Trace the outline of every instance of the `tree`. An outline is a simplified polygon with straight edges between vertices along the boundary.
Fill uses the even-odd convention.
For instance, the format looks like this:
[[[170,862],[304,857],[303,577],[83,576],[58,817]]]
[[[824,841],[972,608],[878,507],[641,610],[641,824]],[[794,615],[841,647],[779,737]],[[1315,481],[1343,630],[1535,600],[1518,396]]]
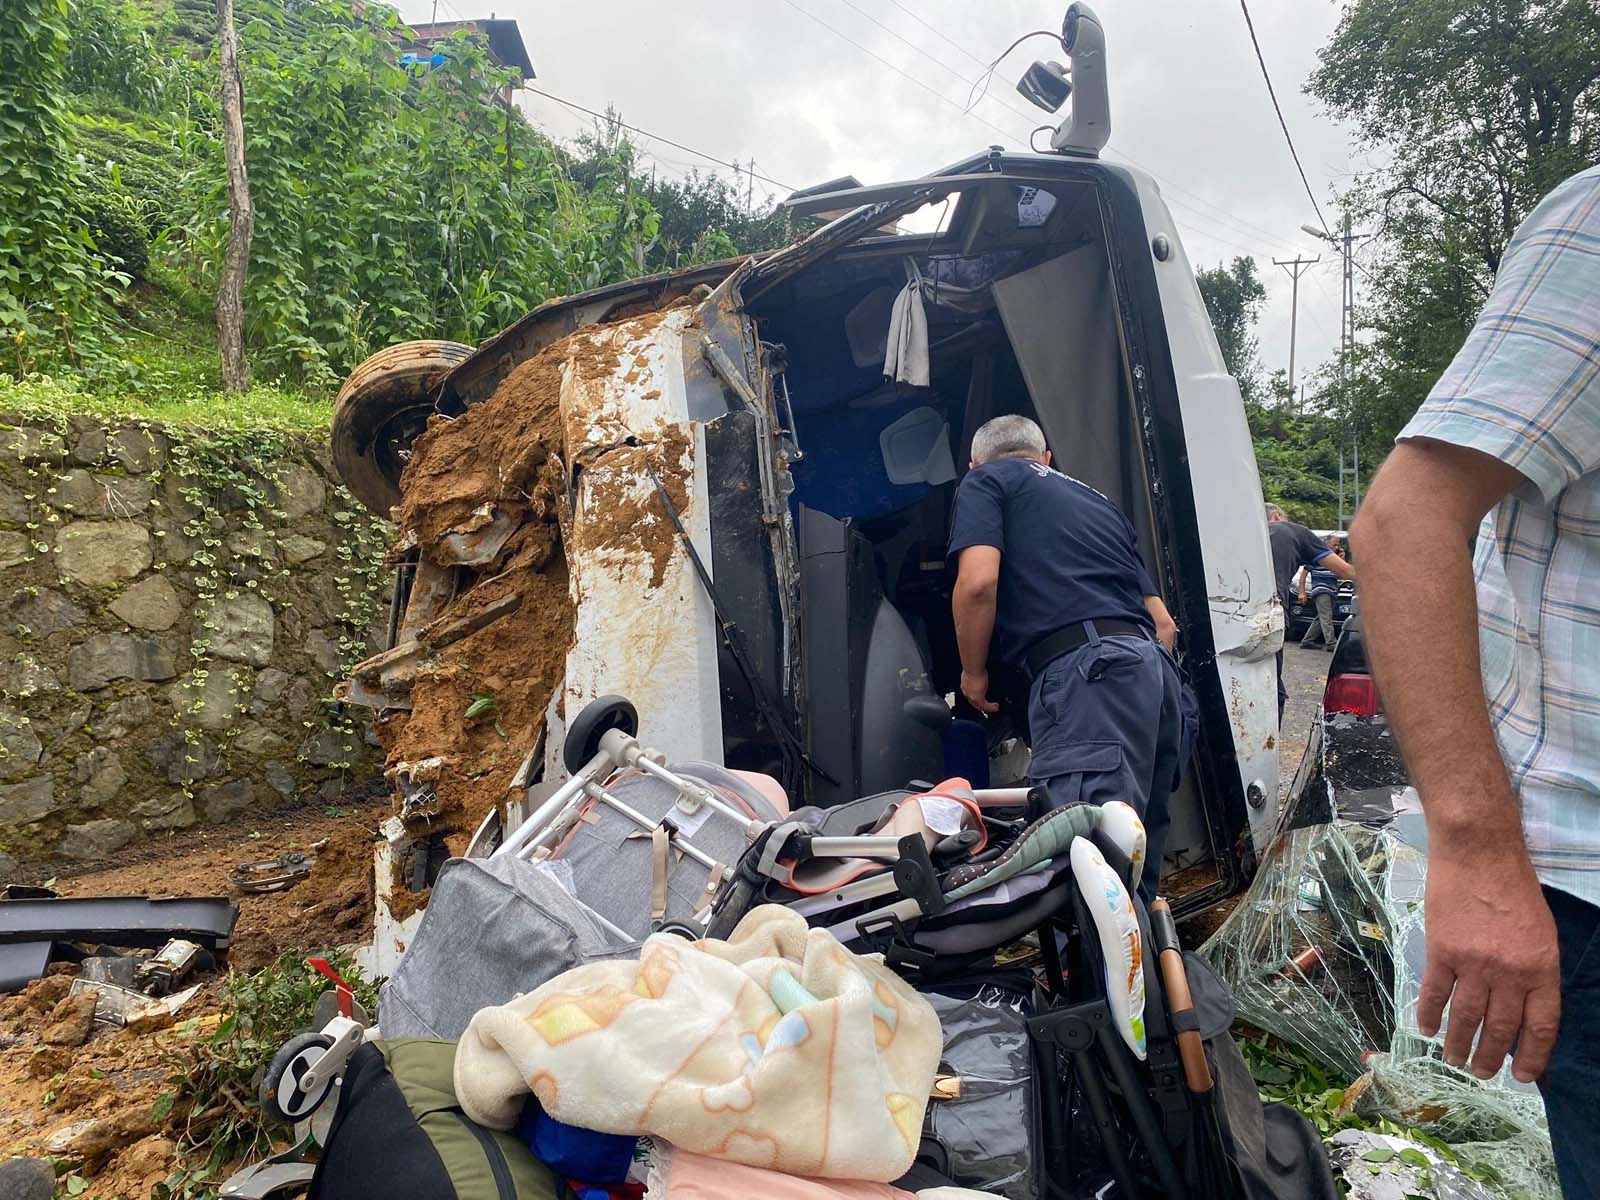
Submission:
[[[1591,0],[1352,0],[1321,56],[1307,90],[1352,126],[1369,158],[1383,164],[1361,175],[1341,199],[1358,227],[1375,234],[1376,261],[1356,280],[1365,297],[1357,318],[1363,333],[1348,394],[1337,397],[1374,464],[1458,349],[1492,283],[1507,240],[1538,200],[1562,179],[1600,158],[1600,7]]]
[[[605,118],[578,140],[577,153],[569,168],[572,178],[589,188],[611,179],[636,178],[639,191],[660,216],[656,237],[645,250],[643,269],[656,272],[779,247],[790,239],[788,216],[762,195],[759,207],[753,203],[753,174],[732,180],[696,169],[680,179],[659,179],[653,170],[646,175],[642,168],[643,150],[629,139],[618,112],[609,108]]]
[[[1196,277],[1229,373],[1234,376],[1246,401],[1259,400],[1262,384],[1257,339],[1253,331],[1267,294],[1251,257],[1238,257],[1229,265],[1199,269]]]
[[[250,388],[250,371],[244,348],[244,294],[255,220],[246,164],[241,71],[232,0],[217,0],[217,15],[224,149],[227,169],[229,204],[229,230],[226,253],[216,301],[216,312],[224,385],[229,392],[242,393]]]

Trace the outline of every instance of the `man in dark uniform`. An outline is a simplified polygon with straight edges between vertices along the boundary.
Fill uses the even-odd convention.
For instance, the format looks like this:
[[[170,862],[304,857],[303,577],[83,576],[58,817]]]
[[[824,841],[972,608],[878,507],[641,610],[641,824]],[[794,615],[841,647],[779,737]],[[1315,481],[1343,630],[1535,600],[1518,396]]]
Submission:
[[[1291,584],[1301,567],[1315,566],[1331,572],[1341,579],[1354,579],[1354,571],[1348,561],[1333,551],[1310,529],[1288,520],[1279,505],[1268,503],[1265,507],[1277,594],[1286,613],[1291,603]],[[1287,696],[1283,675],[1283,653],[1281,647],[1277,654],[1278,700],[1278,718],[1281,727]]]
[[[1181,734],[1180,683],[1172,653],[1177,629],[1140,558],[1135,532],[1126,517],[1098,491],[1049,467],[1051,457],[1039,426],[1023,416],[1003,416],[985,423],[972,437],[971,468],[957,491],[948,557],[958,565],[953,608],[962,665],[961,693],[985,714],[999,710],[990,693],[989,665],[1023,674],[1029,682],[1030,779],[1048,790],[1053,806],[1123,800],[1141,813],[1149,845],[1141,890],[1148,900],[1157,892]]]

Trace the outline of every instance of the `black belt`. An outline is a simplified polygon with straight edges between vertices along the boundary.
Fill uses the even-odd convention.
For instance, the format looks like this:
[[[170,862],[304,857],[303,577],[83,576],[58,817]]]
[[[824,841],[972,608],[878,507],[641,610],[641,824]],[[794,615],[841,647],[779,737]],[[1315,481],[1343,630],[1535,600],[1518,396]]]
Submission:
[[[1092,642],[1096,638],[1131,635],[1148,639],[1152,636],[1146,626],[1134,621],[1110,618],[1098,618],[1094,620],[1066,626],[1037,640],[1025,649],[1020,656],[1019,665],[1030,681],[1036,678],[1051,662]]]

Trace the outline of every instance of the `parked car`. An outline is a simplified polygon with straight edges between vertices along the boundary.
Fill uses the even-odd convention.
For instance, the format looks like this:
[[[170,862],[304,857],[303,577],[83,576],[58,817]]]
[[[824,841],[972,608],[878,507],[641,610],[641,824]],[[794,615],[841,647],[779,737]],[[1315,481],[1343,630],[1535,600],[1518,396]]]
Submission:
[[[1294,597],[1285,614],[1285,642],[1297,642],[1304,636],[1317,616],[1314,599],[1308,595],[1307,600],[1303,603]],[[1340,581],[1334,600],[1334,619],[1336,636],[1354,611],[1355,599],[1355,585],[1349,581]]]
[[[1296,827],[1330,821],[1335,811],[1348,818],[1370,807],[1378,813],[1391,811],[1392,796],[1410,783],[1399,747],[1390,728],[1366,654],[1360,614],[1346,620],[1330,662],[1320,718],[1314,722],[1305,753],[1289,792],[1288,808],[1292,811],[1291,823]]]

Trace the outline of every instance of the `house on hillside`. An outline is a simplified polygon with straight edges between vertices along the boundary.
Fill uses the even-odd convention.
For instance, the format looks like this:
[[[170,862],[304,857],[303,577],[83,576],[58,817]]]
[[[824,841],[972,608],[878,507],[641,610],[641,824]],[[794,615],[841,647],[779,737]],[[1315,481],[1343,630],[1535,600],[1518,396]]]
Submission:
[[[398,38],[406,48],[400,59],[403,65],[429,61],[436,65],[444,63],[450,39],[463,32],[484,44],[491,59],[498,65],[516,70],[522,83],[535,78],[535,71],[516,21],[511,19],[499,19],[492,16],[487,19],[459,20],[414,23],[401,29]],[[499,98],[509,106],[512,88],[509,84]]]

